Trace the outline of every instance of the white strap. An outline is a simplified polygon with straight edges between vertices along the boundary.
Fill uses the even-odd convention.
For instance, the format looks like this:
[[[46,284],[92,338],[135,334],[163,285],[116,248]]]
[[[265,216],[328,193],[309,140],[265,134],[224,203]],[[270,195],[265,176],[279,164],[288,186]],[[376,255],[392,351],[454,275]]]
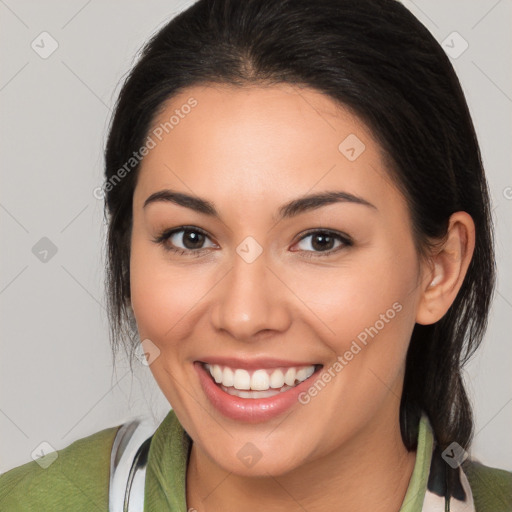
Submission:
[[[141,463],[141,448],[148,448],[144,444],[154,433],[158,425],[150,418],[137,418],[121,425],[117,433],[112,447],[110,467],[109,498],[109,512],[143,512],[145,475],[146,465]]]

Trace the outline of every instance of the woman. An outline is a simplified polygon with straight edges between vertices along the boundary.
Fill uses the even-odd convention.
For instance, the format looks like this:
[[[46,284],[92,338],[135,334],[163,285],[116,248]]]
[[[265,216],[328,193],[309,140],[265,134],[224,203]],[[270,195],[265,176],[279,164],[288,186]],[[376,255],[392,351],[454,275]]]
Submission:
[[[356,510],[403,511],[512,510],[512,473],[483,466],[468,457],[473,427],[471,409],[461,376],[462,366],[482,340],[494,285],[494,260],[488,191],[472,121],[458,81],[448,58],[430,33],[395,0],[221,0],[199,1],[162,28],[148,43],[120,93],[107,141],[104,191],[108,216],[108,285],[113,347],[128,339],[131,355],[142,351],[157,382],[173,409],[155,431],[135,422],[98,432],[67,447],[44,472],[33,462],[2,475],[0,503],[6,510],[69,509],[234,511],[239,510]]]

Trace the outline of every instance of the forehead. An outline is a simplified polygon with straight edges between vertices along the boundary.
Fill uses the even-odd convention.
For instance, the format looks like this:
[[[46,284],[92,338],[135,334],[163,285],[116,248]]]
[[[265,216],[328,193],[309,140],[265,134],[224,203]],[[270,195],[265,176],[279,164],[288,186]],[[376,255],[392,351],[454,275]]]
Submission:
[[[377,203],[387,200],[395,200],[398,192],[391,182],[384,163],[380,147],[365,124],[349,110],[326,95],[312,89],[282,84],[268,87],[237,87],[221,85],[206,85],[187,88],[163,104],[148,133],[154,144],[141,163],[136,191],[136,200],[141,201],[155,190],[170,187],[210,198],[214,193],[219,202],[232,200],[235,196],[249,202],[265,200],[283,202],[286,198],[300,196],[312,191],[339,189],[373,198]]]

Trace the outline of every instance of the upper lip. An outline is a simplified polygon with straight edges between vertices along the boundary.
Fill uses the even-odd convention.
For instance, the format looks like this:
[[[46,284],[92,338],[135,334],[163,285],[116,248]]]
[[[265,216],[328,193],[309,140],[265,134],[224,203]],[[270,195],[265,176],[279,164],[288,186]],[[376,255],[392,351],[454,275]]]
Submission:
[[[301,367],[314,365],[316,366],[321,364],[310,361],[293,361],[268,357],[249,358],[221,357],[212,356],[203,358],[198,362],[205,363],[210,365],[214,364],[222,366],[226,366],[237,369],[260,369],[286,367]]]

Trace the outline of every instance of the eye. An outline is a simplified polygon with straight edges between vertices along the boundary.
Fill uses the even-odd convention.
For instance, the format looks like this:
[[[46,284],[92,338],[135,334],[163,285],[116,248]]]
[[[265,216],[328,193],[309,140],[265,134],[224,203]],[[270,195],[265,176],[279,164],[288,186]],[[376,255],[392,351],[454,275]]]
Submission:
[[[209,238],[205,231],[200,228],[193,226],[181,226],[181,227],[164,231],[152,241],[163,246],[165,250],[182,255],[186,255],[201,256],[208,248],[219,247],[212,242],[210,246],[204,248],[204,244]]]
[[[218,248],[217,244],[213,243],[207,233],[203,230],[195,226],[181,226],[181,227],[163,231],[152,241],[163,246],[165,250],[176,254],[188,256],[200,256],[210,248]],[[307,232],[295,245],[299,246],[299,251],[304,252],[303,256],[308,257],[315,257],[328,256],[354,244],[347,235],[329,230],[316,230]],[[205,247],[204,243],[210,239],[210,245]]]
[[[349,237],[340,233],[335,232],[328,230],[314,230],[316,231],[311,231],[302,237],[296,245],[299,246],[299,250],[305,251],[304,256],[309,257],[326,256],[336,252],[346,247],[354,245]]]

